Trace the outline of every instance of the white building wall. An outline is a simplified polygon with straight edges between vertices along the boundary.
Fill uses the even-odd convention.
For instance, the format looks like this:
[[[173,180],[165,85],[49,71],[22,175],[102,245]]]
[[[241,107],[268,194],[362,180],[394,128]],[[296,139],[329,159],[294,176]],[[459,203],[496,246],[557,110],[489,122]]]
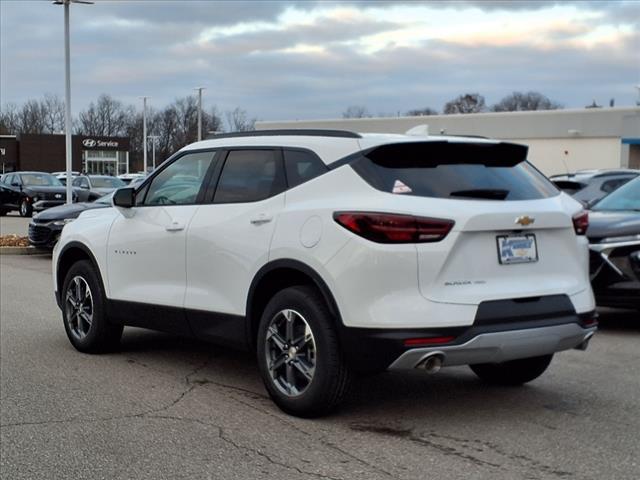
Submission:
[[[508,139],[509,142],[525,144],[529,146],[528,159],[547,176],[556,174],[572,172],[582,169],[619,168],[621,155],[621,143],[619,138],[554,138],[532,139]]]

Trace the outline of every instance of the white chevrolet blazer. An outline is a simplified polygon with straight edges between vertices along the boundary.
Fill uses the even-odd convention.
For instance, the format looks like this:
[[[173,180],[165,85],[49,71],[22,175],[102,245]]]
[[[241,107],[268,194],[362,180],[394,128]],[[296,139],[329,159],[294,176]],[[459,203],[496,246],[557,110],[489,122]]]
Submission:
[[[342,400],[355,373],[416,368],[433,373],[443,366],[468,365],[484,381],[501,384],[522,384],[541,376],[557,351],[584,347],[597,328],[595,305],[589,281],[586,230],[589,220],[581,205],[557,189],[526,160],[526,146],[478,138],[368,134],[329,130],[282,130],[219,135],[183,148],[159,167],[139,187],[118,189],[113,198],[114,208],[88,210],[64,228],[53,257],[54,284],[67,335],[74,347],[83,352],[100,352],[116,347],[126,326],[145,327],[254,350],[266,388],[278,407],[294,415],[311,416],[327,413]]]

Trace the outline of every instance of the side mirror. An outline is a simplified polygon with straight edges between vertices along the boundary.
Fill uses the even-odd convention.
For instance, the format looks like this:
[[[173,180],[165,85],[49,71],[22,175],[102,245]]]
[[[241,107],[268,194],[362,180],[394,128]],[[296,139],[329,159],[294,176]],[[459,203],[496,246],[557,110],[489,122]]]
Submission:
[[[119,189],[115,191],[113,198],[113,205],[118,207],[125,208],[130,208],[134,206],[135,195],[135,191],[133,188],[125,187]]]

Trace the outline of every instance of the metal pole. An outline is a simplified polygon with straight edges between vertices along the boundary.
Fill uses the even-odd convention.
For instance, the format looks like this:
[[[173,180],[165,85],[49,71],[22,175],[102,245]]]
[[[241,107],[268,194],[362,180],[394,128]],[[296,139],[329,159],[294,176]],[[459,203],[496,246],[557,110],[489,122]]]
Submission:
[[[143,153],[144,173],[146,174],[148,173],[147,156],[147,125],[146,121],[147,101],[147,97],[143,97]]]
[[[65,50],[65,138],[66,160],[66,203],[71,204],[73,200],[72,193],[72,155],[71,118],[70,67],[70,51],[69,0],[64,2],[64,20]]]
[[[198,125],[197,140],[200,141],[202,140],[202,90],[206,89],[204,87],[197,87],[199,88],[194,89],[198,91]]]
[[[152,143],[152,161],[153,169],[155,170],[156,163],[155,162],[155,138],[153,138]]]

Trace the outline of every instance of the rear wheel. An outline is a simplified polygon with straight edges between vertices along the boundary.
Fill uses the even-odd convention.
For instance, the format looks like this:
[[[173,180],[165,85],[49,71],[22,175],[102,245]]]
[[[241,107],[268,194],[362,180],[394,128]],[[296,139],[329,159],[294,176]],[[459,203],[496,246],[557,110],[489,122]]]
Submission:
[[[19,213],[21,217],[31,217],[33,210],[32,205],[30,204],[25,200],[23,200],[20,205],[19,209]]]
[[[325,414],[336,408],[346,395],[350,382],[351,376],[339,347],[337,333],[333,324],[334,320],[322,297],[315,289],[305,286],[286,288],[276,294],[266,307],[261,319],[257,339],[257,353],[260,372],[267,390],[274,402],[286,413],[303,417],[313,417]]]
[[[469,365],[473,372],[484,381],[494,384],[501,385],[520,385],[538,378],[548,367],[554,355],[543,355],[545,356],[534,357],[509,361],[501,363],[492,363]]]
[[[119,343],[123,330],[123,326],[111,323],[107,319],[105,306],[106,300],[100,279],[92,263],[87,260],[82,260],[74,264],[66,275],[62,291],[62,304],[64,326],[68,337],[73,346],[79,351],[87,353],[99,353],[114,349]]]

